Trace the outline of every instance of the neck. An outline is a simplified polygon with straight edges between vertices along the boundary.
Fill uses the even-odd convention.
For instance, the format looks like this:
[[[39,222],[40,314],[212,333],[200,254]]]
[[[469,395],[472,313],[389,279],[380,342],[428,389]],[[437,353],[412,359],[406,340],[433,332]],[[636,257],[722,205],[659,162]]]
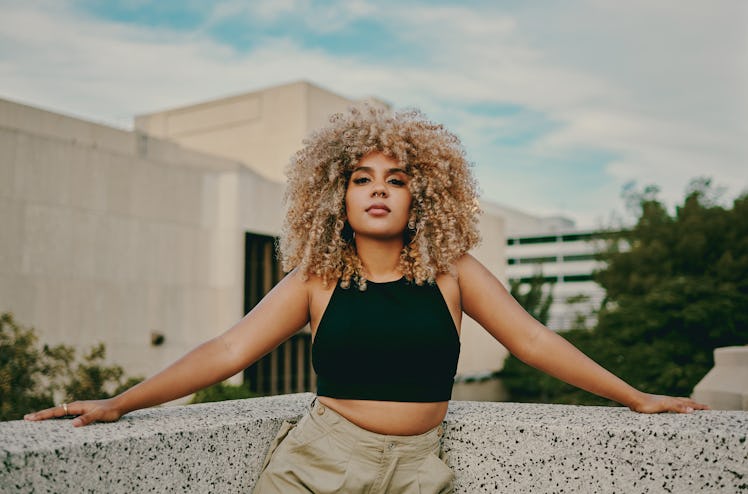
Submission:
[[[403,243],[402,239],[373,239],[360,236],[356,236],[355,240],[356,250],[366,272],[367,278],[374,282],[382,282],[393,281],[403,275],[399,269],[400,255],[403,247]]]

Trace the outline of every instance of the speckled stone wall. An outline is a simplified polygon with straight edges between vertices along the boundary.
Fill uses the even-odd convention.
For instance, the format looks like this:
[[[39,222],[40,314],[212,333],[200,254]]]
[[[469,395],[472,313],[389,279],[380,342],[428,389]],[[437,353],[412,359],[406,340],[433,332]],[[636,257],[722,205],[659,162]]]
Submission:
[[[457,475],[457,492],[559,493],[641,493],[748,492],[748,412],[704,411],[687,415],[671,414],[647,415],[634,413],[624,408],[504,403],[452,402],[447,420],[445,445]]]
[[[710,411],[684,415],[640,415],[621,408],[470,402],[452,402],[445,424],[444,447],[456,474],[455,487],[457,493],[575,493],[748,492],[748,411]],[[268,445],[284,419],[297,419],[311,400],[310,393],[277,397],[147,410],[132,413],[113,424],[99,424],[75,430],[66,419],[31,424],[23,421],[0,423],[0,492],[100,493],[167,492],[234,493],[251,491]]]

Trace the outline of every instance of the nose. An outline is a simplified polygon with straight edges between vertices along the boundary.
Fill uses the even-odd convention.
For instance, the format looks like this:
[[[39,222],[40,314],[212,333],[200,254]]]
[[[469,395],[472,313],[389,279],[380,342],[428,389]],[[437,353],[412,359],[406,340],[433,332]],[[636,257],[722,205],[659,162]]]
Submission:
[[[387,196],[387,190],[384,184],[382,183],[376,182],[373,184],[372,193],[372,197],[376,197],[378,196],[383,198]]]

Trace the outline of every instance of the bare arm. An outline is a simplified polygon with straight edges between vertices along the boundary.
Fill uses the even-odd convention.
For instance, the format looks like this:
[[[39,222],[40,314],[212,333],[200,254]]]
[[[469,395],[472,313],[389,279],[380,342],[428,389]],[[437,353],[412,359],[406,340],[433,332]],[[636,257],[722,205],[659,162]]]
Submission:
[[[76,426],[85,425],[94,421],[112,421],[133,410],[156,405],[185,396],[205,387],[230,377],[256,361],[291,336],[309,321],[309,303],[307,287],[298,274],[294,271],[285,278],[250,312],[226,332],[200,345],[162,371],[119,395],[107,400],[73,402],[66,406],[70,415],[79,415],[72,423]],[[65,410],[59,406],[27,415],[26,420],[40,420],[66,415]]]
[[[637,390],[597,364],[556,333],[548,329],[527,313],[506,290],[503,286],[483,265],[470,255],[466,255],[457,262],[462,309],[482,326],[512,353],[524,362],[570,384],[621,403],[636,411],[649,413],[664,411],[689,412],[695,409],[708,408],[687,398],[677,398],[648,394]]]

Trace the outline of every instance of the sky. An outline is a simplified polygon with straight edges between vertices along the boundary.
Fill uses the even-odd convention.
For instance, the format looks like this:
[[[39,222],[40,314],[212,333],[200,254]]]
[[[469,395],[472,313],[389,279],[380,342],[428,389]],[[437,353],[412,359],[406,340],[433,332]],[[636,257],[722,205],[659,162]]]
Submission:
[[[130,130],[134,116],[304,79],[350,99],[377,97],[400,109],[416,107],[460,136],[485,199],[539,216],[565,215],[581,227],[605,227],[627,218],[621,192],[626,184],[659,186],[661,199],[671,206],[681,201],[690,180],[706,176],[723,189],[725,205],[748,188],[748,3],[742,0],[524,1],[270,0],[24,0],[0,0],[0,97]]]

